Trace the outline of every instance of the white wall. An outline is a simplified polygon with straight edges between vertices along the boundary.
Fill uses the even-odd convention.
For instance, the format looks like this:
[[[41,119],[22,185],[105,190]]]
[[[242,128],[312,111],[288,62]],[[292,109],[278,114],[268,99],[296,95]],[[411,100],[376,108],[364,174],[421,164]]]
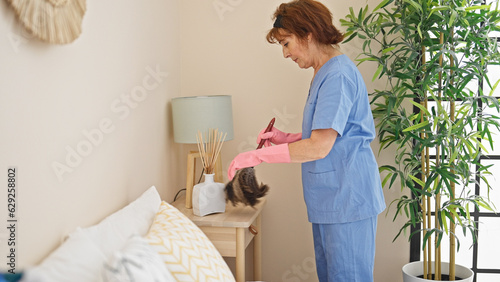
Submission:
[[[156,185],[163,197],[168,198],[182,182],[179,178],[171,135],[168,131],[167,101],[179,93],[179,12],[178,1],[152,1],[142,2],[130,1],[87,1],[87,11],[84,18],[82,35],[72,44],[61,46],[46,44],[34,38],[21,27],[7,1],[0,1],[0,135],[0,179],[6,180],[8,166],[16,166],[18,170],[17,208],[18,224],[18,269],[38,262],[59,244],[65,235],[79,226],[87,226],[96,223],[112,212],[120,208],[151,186]],[[1,186],[1,226],[6,225],[6,184]],[[4,258],[6,230],[3,226],[0,232],[1,268],[5,268]],[[57,174],[53,168],[54,162],[66,167]],[[130,96],[131,102],[122,102],[121,95]],[[76,150],[79,156],[68,156],[70,150]],[[150,89],[143,93],[142,86]],[[158,74],[151,75],[151,69]]]
[[[156,185],[165,200],[170,201],[185,182],[186,151],[197,149],[192,145],[173,144],[169,99],[179,96],[226,94],[233,96],[235,139],[226,143],[222,152],[224,170],[237,153],[255,148],[256,134],[275,116],[278,129],[294,132],[300,132],[303,108],[313,70],[301,70],[292,61],[283,59],[280,47],[267,44],[264,36],[272,25],[271,15],[282,0],[247,0],[129,1],[88,1],[82,36],[72,44],[64,46],[48,45],[29,36],[18,23],[6,1],[0,1],[0,34],[7,35],[0,38],[0,173],[6,175],[7,166],[16,166],[19,171],[19,230],[18,234],[20,267],[37,263],[60,243],[63,236],[77,227],[91,225],[123,206],[151,185]],[[271,165],[263,164],[257,167],[258,179],[271,187],[263,217],[263,272],[265,281],[317,281],[312,264],[314,258],[311,227],[307,220],[300,179],[300,164]],[[408,258],[408,245],[403,238],[391,243],[399,227],[383,214],[379,218],[375,280],[382,282],[400,281],[400,269]],[[87,138],[82,132],[97,129],[102,121],[114,129],[102,138],[80,162],[69,158],[71,172],[63,173],[61,182],[52,167],[53,163],[67,164],[67,147],[84,150]],[[120,100],[122,95],[130,95],[147,81],[153,83],[146,68],[157,69],[167,75],[132,109]],[[359,9],[366,1],[324,1],[337,21],[347,13],[350,4]],[[341,46],[344,52],[354,60],[362,46],[357,41]],[[384,85],[370,83],[374,66],[364,65],[360,68],[370,90]],[[387,203],[398,196],[398,191],[385,191]],[[6,233],[0,232],[0,255],[4,250]],[[385,164],[390,158],[381,156],[378,161]],[[6,193],[2,191],[0,198],[4,207]],[[6,222],[3,210],[0,214],[1,223]],[[234,260],[228,259],[229,266],[234,267]]]

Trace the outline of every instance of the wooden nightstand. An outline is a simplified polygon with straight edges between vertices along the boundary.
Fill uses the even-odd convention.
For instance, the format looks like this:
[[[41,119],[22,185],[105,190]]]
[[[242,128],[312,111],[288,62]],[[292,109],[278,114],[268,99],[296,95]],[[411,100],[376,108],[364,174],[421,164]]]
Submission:
[[[253,239],[254,241],[254,280],[261,280],[262,276],[261,259],[262,261],[261,246],[261,212],[267,199],[263,198],[254,208],[241,205],[234,207],[230,203],[226,205],[226,211],[223,213],[209,215],[202,217],[195,216],[192,209],[185,208],[185,198],[180,198],[172,204],[183,213],[203,231],[219,251],[222,256],[236,258],[236,282],[245,281],[245,249]],[[257,231],[254,236],[252,231]]]

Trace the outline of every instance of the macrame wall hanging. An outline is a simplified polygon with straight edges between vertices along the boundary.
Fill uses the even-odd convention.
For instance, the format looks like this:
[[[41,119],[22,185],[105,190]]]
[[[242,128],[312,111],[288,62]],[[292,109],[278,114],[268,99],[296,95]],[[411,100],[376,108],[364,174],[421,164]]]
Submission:
[[[86,0],[7,0],[15,10],[18,18],[27,30],[40,39],[51,44],[67,44],[73,42],[81,33],[82,20],[86,10]]]

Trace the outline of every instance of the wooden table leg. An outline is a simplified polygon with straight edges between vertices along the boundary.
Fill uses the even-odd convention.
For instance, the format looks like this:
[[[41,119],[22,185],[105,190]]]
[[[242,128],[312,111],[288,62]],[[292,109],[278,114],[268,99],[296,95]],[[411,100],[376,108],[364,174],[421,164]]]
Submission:
[[[200,157],[200,156],[199,152],[193,151],[192,151],[188,154],[187,161],[187,169],[186,190],[186,202],[185,207],[188,209],[192,209],[192,198],[193,188],[195,181],[196,158]]]
[[[239,282],[244,282],[245,280],[245,229],[243,228],[237,228],[236,231],[236,281]]]
[[[254,237],[254,280],[258,280],[258,281],[262,280],[262,251],[261,253],[262,245],[262,236],[261,219],[261,215],[259,214],[255,221],[256,225],[256,228],[258,232]]]

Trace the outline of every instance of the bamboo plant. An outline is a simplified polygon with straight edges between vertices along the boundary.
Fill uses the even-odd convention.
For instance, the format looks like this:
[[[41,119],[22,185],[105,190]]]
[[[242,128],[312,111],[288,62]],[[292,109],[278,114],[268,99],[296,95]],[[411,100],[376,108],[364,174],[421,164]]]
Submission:
[[[382,0],[373,11],[367,6],[355,13],[353,8],[341,22],[346,28],[347,42],[355,38],[363,43],[362,52],[357,59],[361,63],[372,62],[378,65],[372,80],[383,79],[387,82],[385,89],[370,92],[373,113],[376,123],[381,151],[389,148],[394,154],[394,165],[380,165],[384,188],[400,184],[405,196],[393,201],[396,207],[395,219],[404,214],[408,219],[394,239],[404,233],[410,237],[421,232],[423,240],[424,278],[440,280],[441,253],[440,249],[443,237],[448,237],[450,246],[450,281],[454,279],[455,253],[460,246],[455,236],[459,232],[472,236],[474,241],[478,227],[471,214],[475,209],[495,210],[489,198],[474,194],[478,179],[488,185],[489,166],[479,161],[493,147],[492,132],[499,129],[499,100],[493,96],[499,81],[490,81],[487,66],[491,64],[499,64],[500,56],[496,38],[490,39],[492,32],[498,32],[500,18],[497,0],[487,4],[483,1],[457,0]],[[431,273],[431,261],[436,262],[435,275]],[[418,230],[412,233],[406,230],[412,226]],[[436,216],[431,219],[431,210]]]

